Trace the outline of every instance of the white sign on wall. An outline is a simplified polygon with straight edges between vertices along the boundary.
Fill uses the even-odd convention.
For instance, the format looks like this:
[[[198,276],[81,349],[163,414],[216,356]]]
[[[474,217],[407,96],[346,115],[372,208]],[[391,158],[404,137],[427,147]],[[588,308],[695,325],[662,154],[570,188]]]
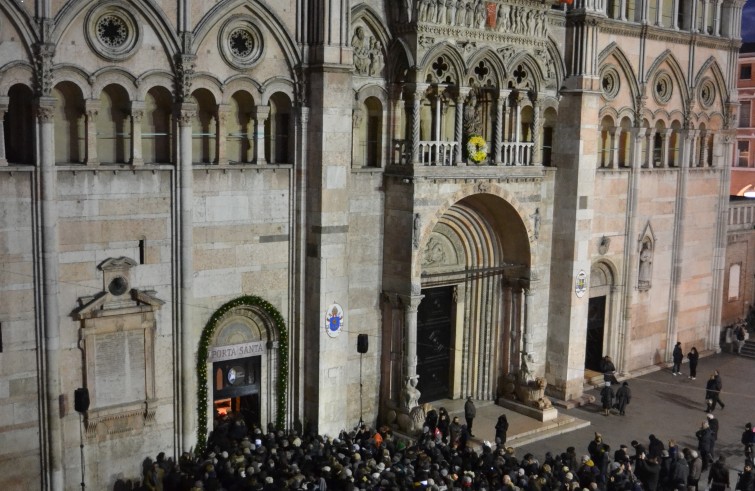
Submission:
[[[208,355],[208,360],[211,362],[216,362],[262,355],[265,351],[265,341],[258,341],[256,342],[251,342],[234,345],[214,347],[210,348]]]

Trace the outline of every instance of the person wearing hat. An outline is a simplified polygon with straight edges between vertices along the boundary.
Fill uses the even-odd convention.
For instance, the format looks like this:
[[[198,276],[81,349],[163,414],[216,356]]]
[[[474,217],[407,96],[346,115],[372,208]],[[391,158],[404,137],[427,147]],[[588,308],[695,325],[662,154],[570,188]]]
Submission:
[[[471,395],[467,399],[464,408],[465,417],[467,425],[467,429],[469,436],[474,437],[473,430],[473,422],[476,415],[476,408]]]

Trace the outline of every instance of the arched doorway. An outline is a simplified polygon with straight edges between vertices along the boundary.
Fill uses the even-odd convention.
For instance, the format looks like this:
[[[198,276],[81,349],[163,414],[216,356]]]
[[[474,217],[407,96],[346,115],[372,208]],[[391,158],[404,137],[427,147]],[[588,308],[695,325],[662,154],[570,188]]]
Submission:
[[[257,424],[265,428],[270,422],[281,428],[286,418],[287,365],[288,335],[282,316],[272,304],[256,296],[244,296],[226,303],[214,313],[203,330],[200,342],[197,366],[199,384],[199,407],[207,409],[199,412],[198,431],[198,446],[203,447],[206,440],[207,431],[216,421],[230,414],[235,418],[243,418],[248,425]],[[214,419],[208,426],[208,416]]]
[[[530,270],[529,238],[522,218],[510,203],[493,194],[475,194],[454,204],[439,220],[422,248],[422,299],[417,312],[417,371],[419,379],[417,388],[421,394],[420,402],[445,398],[458,398],[470,395],[478,399],[494,399],[500,382],[508,373],[519,368],[520,354],[524,348],[524,292],[529,288]]]
[[[617,340],[613,339],[612,320],[612,310],[615,303],[613,296],[615,289],[614,275],[612,269],[606,264],[601,261],[592,266],[590,276],[591,283],[589,293],[586,341],[585,348],[585,362],[586,376],[596,375],[590,372],[600,372],[601,357],[617,352],[612,347]]]

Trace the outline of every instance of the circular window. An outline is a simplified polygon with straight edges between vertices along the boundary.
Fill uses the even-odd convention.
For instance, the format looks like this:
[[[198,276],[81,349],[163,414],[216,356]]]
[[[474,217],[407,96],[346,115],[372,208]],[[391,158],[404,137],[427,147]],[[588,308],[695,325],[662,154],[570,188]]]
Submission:
[[[671,98],[673,91],[673,85],[671,77],[666,72],[660,72],[655,78],[653,86],[653,91],[654,97],[658,103],[663,104],[667,103]]]
[[[90,11],[87,18],[85,36],[90,47],[103,58],[112,61],[118,61],[126,59],[136,52],[141,38],[141,34],[135,17],[131,13],[120,7],[121,3],[113,1],[99,4],[96,8]]]
[[[120,276],[115,276],[110,282],[108,286],[108,290],[111,294],[115,296],[119,296],[127,292],[129,286],[127,281],[124,277]]]
[[[237,15],[232,17],[224,24],[219,37],[219,45],[220,51],[225,61],[235,68],[242,69],[251,68],[261,59],[264,47],[263,38],[260,30],[253,21],[251,17],[243,15]]]
[[[608,67],[603,70],[601,78],[601,87],[603,95],[606,99],[613,99],[617,96],[620,86],[620,80],[618,72],[612,67]]]
[[[706,78],[701,85],[699,94],[699,98],[702,106],[708,108],[714,103],[715,99],[715,87],[712,81]]]

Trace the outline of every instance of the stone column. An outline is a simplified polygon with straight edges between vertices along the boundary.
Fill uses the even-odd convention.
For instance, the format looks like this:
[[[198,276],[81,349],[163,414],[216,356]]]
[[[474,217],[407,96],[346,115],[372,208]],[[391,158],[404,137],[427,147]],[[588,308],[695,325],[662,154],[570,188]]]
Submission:
[[[464,107],[464,103],[467,92],[465,91],[461,91],[457,96],[456,103],[455,126],[455,140],[457,141],[456,164],[458,166],[464,166],[464,161],[463,156],[464,152],[463,117]]]
[[[411,161],[413,165],[418,165],[421,163],[420,148],[420,113],[422,96],[424,91],[417,88],[412,94],[412,112],[411,121],[412,125],[411,130]]]
[[[708,34],[708,14],[709,4],[708,0],[702,0],[703,2],[702,28],[703,35],[704,34]]]
[[[655,145],[654,147],[656,131],[653,129],[651,130],[647,130],[647,134],[646,143],[647,147],[646,160],[646,168],[654,168],[654,155]]]
[[[621,149],[620,146],[621,139],[621,135],[622,127],[613,127],[613,131],[611,134],[612,138],[612,142],[611,161],[608,167],[614,168],[618,168],[620,164],[619,158]]]
[[[690,147],[690,150],[688,154],[688,167],[693,168],[698,166],[698,161],[700,152],[699,151],[700,130],[689,130],[690,139],[689,143]]]
[[[404,305],[405,313],[404,323],[405,343],[405,378],[406,386],[404,396],[404,407],[410,410],[418,404],[420,393],[416,388],[418,382],[417,365],[417,311],[423,295],[401,296]]]
[[[720,30],[721,24],[720,20],[721,16],[721,8],[722,2],[719,0],[714,2],[715,13],[714,20],[714,30],[713,35],[718,36],[722,35]]]
[[[85,115],[86,155],[85,164],[90,165],[95,165],[99,164],[97,153],[97,133],[96,122],[100,106],[100,101],[95,99],[90,99],[85,101]]]
[[[43,376],[46,401],[46,414],[39,417],[46,419],[47,433],[47,461],[46,466],[50,476],[49,489],[63,489],[64,462],[62,413],[59,399],[62,395],[60,375],[61,367],[61,344],[60,335],[61,315],[58,301],[60,290],[58,208],[56,187],[57,183],[57,174],[55,168],[54,116],[56,99],[52,97],[39,97],[37,109],[39,145],[41,224],[38,232],[41,236],[42,272],[42,290],[41,295],[44,312],[42,323],[45,350],[44,354],[45,362]]]
[[[521,105],[522,95],[519,91],[514,98],[514,116],[513,131],[514,143],[519,144],[521,141]],[[515,150],[512,161],[512,165],[522,165],[519,145],[515,146]]]
[[[8,163],[7,158],[5,143],[4,128],[4,117],[8,110],[9,101],[9,97],[0,96],[0,166],[7,166]]]
[[[626,15],[626,1],[628,0],[620,0],[620,20],[625,21],[627,20]]]
[[[255,164],[260,165],[266,165],[267,163],[265,157],[265,123],[270,114],[270,105],[265,105],[263,106],[259,105],[255,109],[255,123],[254,138]]]
[[[668,168],[669,164],[669,148],[670,138],[673,132],[673,129],[667,129],[662,132],[663,141],[662,139],[662,149],[661,168]]]
[[[216,163],[220,165],[224,165],[228,164],[227,151],[227,132],[226,127],[228,116],[231,110],[230,104],[219,104],[217,108],[216,147]]]
[[[509,373],[511,369],[511,352],[512,330],[512,316],[513,294],[510,282],[505,277],[502,281],[502,300],[503,310],[502,315],[503,317],[502,322],[504,327],[502,339],[502,349],[503,353],[502,360],[502,374],[505,375]]]
[[[533,126],[532,131],[533,151],[530,165],[542,165],[542,146],[540,140],[541,131],[540,130],[541,120],[539,103],[537,99],[533,99]]]
[[[143,101],[133,101],[131,104],[131,130],[132,137],[131,141],[132,145],[131,154],[131,165],[139,166],[144,164],[142,148],[142,129],[141,125],[144,115],[144,111],[145,105]]]
[[[663,25],[662,19],[663,5],[663,1],[665,0],[657,0],[657,7],[656,12],[655,25],[662,27]]]
[[[178,189],[180,202],[179,211],[180,269],[181,267],[179,341],[181,346],[181,383],[182,439],[185,450],[196,445],[196,421],[197,401],[196,394],[198,384],[208,384],[206,380],[196,381],[195,363],[196,341],[199,336],[194,332],[192,307],[193,303],[193,190],[192,139],[192,122],[197,116],[197,104],[184,103],[180,106],[178,115],[179,135]]]
[[[535,305],[534,304],[534,294],[533,285],[531,284],[524,289],[525,302],[523,344],[523,350],[525,355],[527,355],[530,360],[532,360],[533,348],[532,338],[533,332],[533,321]]]
[[[493,144],[494,146],[495,165],[501,165],[503,161],[502,157],[503,147],[502,143],[503,139],[503,130],[504,104],[505,100],[504,91],[500,91],[496,103],[496,107],[495,128]]]

